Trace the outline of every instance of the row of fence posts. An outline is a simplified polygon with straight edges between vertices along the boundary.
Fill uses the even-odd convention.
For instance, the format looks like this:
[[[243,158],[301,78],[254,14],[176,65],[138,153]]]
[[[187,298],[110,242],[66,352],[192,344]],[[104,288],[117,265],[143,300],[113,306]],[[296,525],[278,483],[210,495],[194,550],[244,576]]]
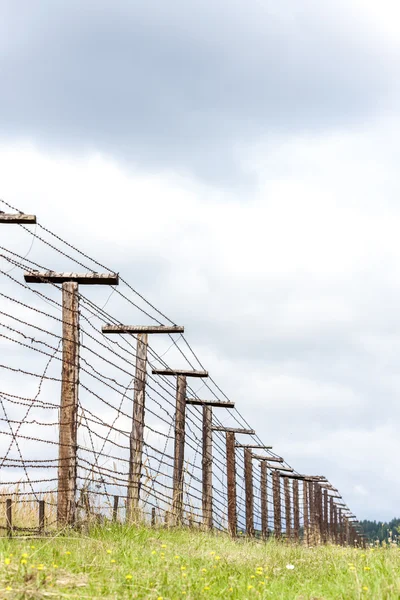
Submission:
[[[261,469],[261,535],[268,538],[268,513],[267,486],[268,470],[272,475],[274,514],[274,534],[276,538],[282,537],[281,509],[281,477],[284,483],[286,539],[300,540],[299,480],[303,481],[303,539],[309,544],[331,541],[342,544],[359,544],[364,543],[353,522],[354,518],[345,506],[334,503],[334,499],[341,496],[328,496],[328,490],[335,491],[324,478],[295,475],[292,469],[278,466],[284,459],[274,456],[253,454],[252,449],[271,450],[272,446],[248,445],[236,442],[236,435],[255,435],[255,430],[213,426],[213,408],[232,409],[235,403],[187,397],[187,378],[208,378],[207,371],[164,369],[152,369],[153,375],[176,377],[176,395],[174,445],[173,488],[170,516],[172,525],[182,525],[184,511],[183,498],[186,405],[202,405],[203,415],[202,468],[202,505],[203,525],[207,530],[213,527],[212,468],[212,433],[218,431],[226,434],[226,449],[228,529],[232,536],[237,536],[236,452],[239,447],[244,449],[245,480],[246,535],[255,536],[254,518],[253,459],[259,460]],[[24,274],[25,282],[33,284],[62,284],[62,319],[63,323],[62,376],[59,437],[57,519],[59,526],[72,526],[76,520],[77,474],[77,437],[79,370],[79,285],[119,285],[118,275],[111,273],[64,273],[31,271]],[[184,326],[143,326],[110,324],[102,327],[103,334],[137,335],[137,344],[132,425],[130,437],[130,454],[126,501],[126,520],[130,523],[140,520],[140,482],[142,476],[146,378],[149,335],[184,333]],[[0,223],[36,223],[36,216],[23,214],[11,215],[0,213]],[[118,510],[118,499],[114,505],[114,517]]]

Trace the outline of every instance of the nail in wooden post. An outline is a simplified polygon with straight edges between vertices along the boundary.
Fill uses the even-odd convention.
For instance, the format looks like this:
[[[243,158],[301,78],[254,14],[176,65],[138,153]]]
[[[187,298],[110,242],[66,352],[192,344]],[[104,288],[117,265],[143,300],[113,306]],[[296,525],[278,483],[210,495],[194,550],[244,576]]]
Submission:
[[[12,514],[12,499],[6,499],[6,523],[7,535],[10,539],[11,538],[13,533]]]
[[[278,540],[281,536],[281,501],[280,478],[280,474],[276,471],[272,472],[273,492],[274,514],[274,535]]]
[[[290,543],[291,537],[291,505],[290,488],[290,484],[289,479],[285,477],[284,480],[284,487],[285,507],[285,511],[286,533],[286,540]]]
[[[306,480],[303,480],[302,487],[303,485],[303,517],[304,537],[303,542],[308,546],[310,542],[309,521],[309,513],[308,490],[308,484]]]
[[[72,525],[75,520],[75,509],[77,466],[77,423],[78,401],[79,361],[79,306],[78,283],[67,281],[62,284],[63,320],[62,382],[60,414],[59,445],[58,485],[57,504],[57,520],[60,525]]]
[[[235,436],[234,432],[226,431],[226,449],[227,471],[227,483],[228,505],[228,529],[231,536],[235,537],[237,533],[237,518],[236,495],[236,469],[235,446]]]
[[[116,522],[118,517],[118,510],[119,500],[119,496],[114,496],[113,511],[113,522]]]
[[[156,524],[156,511],[155,507],[152,507],[151,520],[151,525],[153,528]]]
[[[292,487],[293,485],[293,504],[294,520],[293,527],[294,541],[299,542],[300,519],[299,512],[299,487],[298,480],[293,480]]]
[[[212,407],[204,404],[203,409],[203,445],[202,468],[202,493],[203,515],[203,520],[204,526],[208,529],[212,529],[213,524],[212,503]]]
[[[45,501],[40,499],[39,504],[39,535],[43,534],[44,530],[45,522]]]
[[[265,461],[261,461],[260,464],[261,473],[260,476],[261,498],[261,524],[262,536],[265,540],[268,536],[268,513],[267,490],[267,466]]]
[[[252,453],[250,449],[246,448],[244,450],[244,465],[245,487],[245,494],[246,516],[246,534],[251,537],[254,536],[254,508],[253,485],[252,462]]]

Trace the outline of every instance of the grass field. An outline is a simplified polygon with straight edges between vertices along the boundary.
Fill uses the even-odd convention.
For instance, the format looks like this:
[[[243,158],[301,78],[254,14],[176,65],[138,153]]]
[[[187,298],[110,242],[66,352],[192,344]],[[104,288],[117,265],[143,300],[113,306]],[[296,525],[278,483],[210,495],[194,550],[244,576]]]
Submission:
[[[221,534],[211,534],[179,530],[115,527],[94,529],[89,535],[69,534],[56,537],[31,540],[1,538],[0,598],[111,598],[115,599],[132,598],[157,600],[218,598],[239,599],[265,598],[303,600],[310,599],[373,599],[400,598],[400,550],[395,547],[378,548],[363,550],[331,546],[308,548],[273,542],[264,543],[242,540],[236,542]]]

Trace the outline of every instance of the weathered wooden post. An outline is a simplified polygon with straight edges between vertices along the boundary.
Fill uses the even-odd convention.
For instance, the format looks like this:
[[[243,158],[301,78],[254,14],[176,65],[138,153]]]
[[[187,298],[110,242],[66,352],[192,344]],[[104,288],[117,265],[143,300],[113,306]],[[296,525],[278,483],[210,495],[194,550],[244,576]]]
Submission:
[[[293,487],[293,506],[294,520],[293,527],[294,541],[298,543],[299,539],[300,522],[299,509],[299,484],[297,479],[293,479],[292,485]]]
[[[330,496],[329,499],[330,507],[329,511],[330,515],[329,528],[329,539],[331,543],[334,543],[334,500],[333,496]]]
[[[143,459],[145,404],[145,395],[148,345],[148,334],[171,334],[184,332],[184,326],[147,326],[125,325],[113,325],[107,324],[102,327],[103,334],[137,335],[136,361],[134,385],[133,417],[130,435],[130,451],[126,508],[126,517],[127,523],[140,521],[140,508],[139,510],[141,480]]]
[[[7,537],[11,538],[13,534],[12,510],[12,499],[6,499],[6,523]]]
[[[234,408],[234,402],[222,402],[214,400],[209,400],[191,399],[187,398],[185,404],[203,406],[203,417],[202,462],[202,502],[203,524],[206,529],[212,529],[213,525],[213,515],[212,474],[212,425],[213,407]]]
[[[342,510],[340,507],[339,512],[338,518],[339,524],[339,542],[342,547],[344,544],[344,534],[343,525]]]
[[[286,476],[284,479],[284,487],[285,509],[285,527],[286,539],[289,543],[291,539],[291,502],[290,491],[289,480]]]
[[[324,512],[323,527],[323,539],[324,543],[328,543],[329,533],[329,527],[328,506],[328,493],[327,489],[323,489],[323,501],[324,507],[323,514]]]
[[[41,535],[44,533],[45,521],[45,501],[40,499],[39,504],[39,535]]]
[[[310,533],[309,540],[312,545],[316,545],[316,524],[315,505],[314,482],[312,479],[309,479],[308,484],[309,509],[309,515]]]
[[[310,538],[309,515],[309,509],[308,486],[308,482],[304,477],[302,486],[303,488],[303,516],[304,538],[304,543],[308,546],[310,543]]]
[[[252,460],[252,454],[251,449],[245,448],[244,451],[244,466],[245,488],[245,495],[246,517],[246,536],[253,537],[255,533],[254,528],[254,502],[253,483]]]
[[[226,450],[227,472],[227,497],[228,519],[228,531],[232,537],[236,537],[237,533],[237,516],[236,493],[236,461],[235,450],[236,446],[235,441],[235,434],[255,435],[255,431],[251,430],[236,428],[226,428],[221,426],[217,426],[212,428],[213,431],[225,432],[226,436]]]
[[[79,376],[79,300],[78,285],[118,285],[118,275],[110,273],[101,274],[95,273],[88,274],[44,272],[33,271],[24,274],[25,282],[30,283],[43,283],[62,284],[63,326],[62,379],[60,414],[58,478],[57,509],[57,521],[60,526],[71,525],[75,522],[77,463],[77,423]]]
[[[181,525],[183,520],[183,474],[184,458],[185,436],[186,408],[186,399],[187,377],[205,378],[209,376],[207,371],[184,370],[162,369],[152,369],[153,375],[172,376],[177,376],[176,397],[175,426],[174,457],[173,484],[172,513],[175,525]]]
[[[118,514],[119,496],[117,495],[114,496],[113,511],[113,516],[112,518],[113,522],[117,522],[118,518]]]
[[[273,494],[274,516],[274,535],[276,539],[281,539],[281,499],[280,478],[280,474],[276,471],[272,472]]]
[[[261,531],[263,539],[268,538],[268,510],[267,487],[267,465],[266,461],[275,462],[283,462],[283,458],[279,457],[264,456],[252,454],[252,458],[260,461],[260,466],[261,470],[260,477],[261,515]],[[267,450],[272,449],[272,446],[246,445],[241,445],[237,444],[237,446],[245,447],[245,449],[255,448]]]

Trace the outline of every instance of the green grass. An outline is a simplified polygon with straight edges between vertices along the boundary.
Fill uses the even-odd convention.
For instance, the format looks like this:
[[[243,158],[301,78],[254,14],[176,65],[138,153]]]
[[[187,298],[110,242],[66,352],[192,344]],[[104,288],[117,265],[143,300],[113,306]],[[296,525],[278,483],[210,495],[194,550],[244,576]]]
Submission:
[[[233,541],[224,535],[178,530],[114,527],[94,529],[89,535],[70,534],[48,539],[0,539],[0,598],[91,598],[134,598],[155,600],[221,598],[240,600],[262,598],[303,600],[368,598],[374,600],[400,597],[400,550],[396,548],[353,549],[331,546],[308,548],[273,542],[264,543],[243,540]]]

